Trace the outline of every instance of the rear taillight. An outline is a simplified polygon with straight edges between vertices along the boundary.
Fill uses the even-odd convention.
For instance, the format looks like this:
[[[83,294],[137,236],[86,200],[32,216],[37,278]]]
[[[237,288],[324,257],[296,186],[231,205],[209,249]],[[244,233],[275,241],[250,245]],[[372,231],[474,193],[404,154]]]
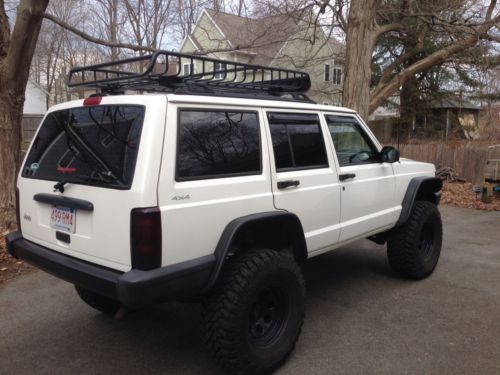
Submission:
[[[21,227],[20,212],[20,201],[19,194],[19,190],[16,186],[15,190],[16,208],[17,231],[21,231]]]
[[[158,207],[150,208],[137,208],[132,210],[131,215],[131,252],[132,268],[144,270],[148,270],[161,267],[162,238],[161,229],[161,214]]]

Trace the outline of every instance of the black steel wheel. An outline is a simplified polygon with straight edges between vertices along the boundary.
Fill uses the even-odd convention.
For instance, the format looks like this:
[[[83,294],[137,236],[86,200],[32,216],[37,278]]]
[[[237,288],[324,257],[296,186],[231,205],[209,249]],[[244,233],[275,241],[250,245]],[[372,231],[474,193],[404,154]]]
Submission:
[[[268,287],[263,290],[257,298],[250,311],[249,328],[250,340],[253,340],[255,347],[266,348],[273,345],[280,336],[282,330],[285,325],[288,313],[291,309],[290,300],[283,290],[277,287]]]
[[[204,340],[217,363],[228,372],[242,374],[264,374],[272,372],[284,362],[293,349],[300,333],[304,317],[305,286],[301,271],[291,255],[267,249],[254,249],[234,256],[226,266],[215,289],[204,302],[202,317],[202,329]]]

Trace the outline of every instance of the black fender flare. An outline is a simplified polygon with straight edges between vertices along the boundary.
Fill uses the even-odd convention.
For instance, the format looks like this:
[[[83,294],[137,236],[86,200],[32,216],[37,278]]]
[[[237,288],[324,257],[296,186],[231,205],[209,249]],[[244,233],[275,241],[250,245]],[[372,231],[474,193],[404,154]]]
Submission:
[[[425,200],[438,205],[440,201],[441,196],[442,182],[439,178],[435,177],[421,176],[423,177],[415,177],[411,179],[402,202],[402,210],[399,218],[395,226],[395,228],[402,226],[407,221],[409,217],[415,201],[418,200]]]
[[[287,229],[287,233],[290,237],[294,257],[299,263],[307,258],[307,248],[302,225],[299,218],[295,214],[285,211],[271,211],[267,212],[257,213],[237,218],[228,223],[223,232],[214,251],[215,261],[212,272],[207,282],[205,290],[210,289],[216,282],[221,272],[233,242],[241,231],[246,229],[251,225],[257,224],[265,226],[267,228],[279,227]]]

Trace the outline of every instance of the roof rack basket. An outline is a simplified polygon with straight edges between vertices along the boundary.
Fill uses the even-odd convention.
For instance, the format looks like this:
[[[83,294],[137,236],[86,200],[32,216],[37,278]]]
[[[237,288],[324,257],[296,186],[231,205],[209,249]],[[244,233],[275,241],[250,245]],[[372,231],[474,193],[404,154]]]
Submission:
[[[303,72],[210,58],[199,55],[192,55],[160,50],[152,54],[88,66],[72,68],[70,72],[68,82],[68,87],[85,87],[98,89],[103,93],[116,94],[123,93],[127,90],[155,92],[169,92],[214,95],[222,95],[233,96],[237,94],[245,94],[255,97],[272,97],[287,98],[292,100],[311,101],[304,93],[310,88],[311,84],[309,74]]]

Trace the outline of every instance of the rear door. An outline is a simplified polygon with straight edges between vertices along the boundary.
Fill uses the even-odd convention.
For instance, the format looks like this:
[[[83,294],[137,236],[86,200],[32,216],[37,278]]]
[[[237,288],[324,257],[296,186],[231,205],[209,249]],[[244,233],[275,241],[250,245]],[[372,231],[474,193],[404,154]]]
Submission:
[[[325,135],[329,136],[328,131],[321,121],[318,113],[310,111],[296,111],[267,109],[265,113],[269,142],[269,148],[273,154],[271,159],[272,185],[275,207],[296,214],[299,218],[303,227],[309,252],[313,252],[328,248],[337,242],[339,235],[340,207],[340,187],[333,155],[331,147],[325,143]]]
[[[342,188],[341,195],[341,225],[340,242],[345,241],[366,235],[392,225],[394,221],[395,207],[394,208],[395,180],[392,165],[388,163],[381,163],[378,148],[362,122],[355,115],[343,114],[325,114],[325,118],[334,146],[339,166],[339,176]]]
[[[20,198],[21,230],[26,239],[59,252],[108,267],[124,271],[130,269],[130,213],[133,208],[154,206],[158,204],[156,194],[165,118],[166,98],[159,96],[102,97],[99,105],[83,105],[83,101],[57,106],[48,113],[31,145],[18,179]],[[59,181],[66,181],[59,190],[55,186]],[[73,207],[75,202],[81,202],[81,206]]]

